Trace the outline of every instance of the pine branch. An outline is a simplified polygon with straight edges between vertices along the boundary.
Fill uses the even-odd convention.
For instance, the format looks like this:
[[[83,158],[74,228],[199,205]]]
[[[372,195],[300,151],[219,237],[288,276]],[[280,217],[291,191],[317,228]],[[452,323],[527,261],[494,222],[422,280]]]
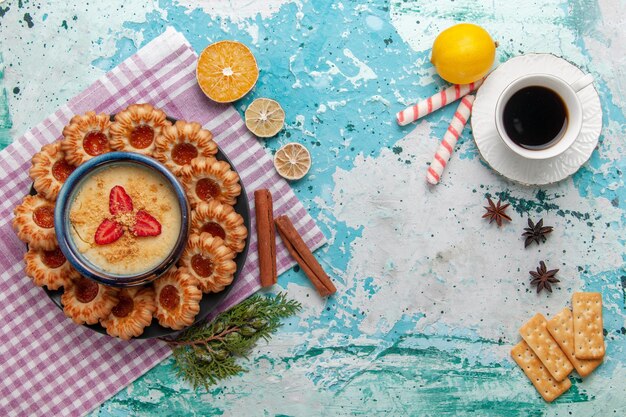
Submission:
[[[203,322],[189,328],[182,333],[176,340],[164,339],[172,348],[177,376],[186,380],[196,389],[201,386],[207,389],[221,380],[246,371],[247,370],[236,362],[236,358],[245,357],[260,339],[269,341],[274,333],[282,326],[281,320],[289,317],[301,310],[301,304],[294,300],[288,300],[283,292],[273,297],[266,297],[255,295],[229,310],[221,314],[211,323]]]

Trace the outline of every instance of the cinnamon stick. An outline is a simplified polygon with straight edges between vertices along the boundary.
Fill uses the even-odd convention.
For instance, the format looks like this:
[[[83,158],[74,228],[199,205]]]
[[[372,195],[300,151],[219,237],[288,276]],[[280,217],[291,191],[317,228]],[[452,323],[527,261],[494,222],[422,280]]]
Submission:
[[[260,270],[260,280],[262,288],[271,286],[277,282],[276,250],[275,233],[275,228],[273,220],[273,205],[271,193],[266,189],[255,190],[254,196],[255,200],[256,223],[257,231],[257,238],[258,254]]]
[[[283,242],[291,255],[297,262],[315,287],[319,294],[324,297],[336,293],[336,288],[330,279],[303,240],[288,217],[284,215],[275,219],[276,226]]]

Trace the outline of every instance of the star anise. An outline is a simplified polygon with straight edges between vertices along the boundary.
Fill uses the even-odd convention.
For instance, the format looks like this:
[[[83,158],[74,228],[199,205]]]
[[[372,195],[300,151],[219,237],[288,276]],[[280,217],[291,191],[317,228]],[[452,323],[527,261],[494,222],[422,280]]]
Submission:
[[[540,261],[540,266],[536,268],[536,272],[534,271],[528,271],[533,278],[531,285],[537,285],[537,294],[544,288],[550,292],[552,292],[551,284],[561,282],[555,278],[555,274],[560,270],[558,269],[550,270],[548,271],[544,261]]]
[[[508,203],[501,206],[501,200],[498,201],[497,205],[492,201],[490,197],[487,198],[489,205],[484,207],[487,212],[481,218],[489,218],[489,222],[490,224],[495,220],[498,226],[502,226],[503,220],[511,221],[512,219],[504,211],[511,205]]]
[[[523,229],[525,231],[522,235],[525,239],[525,247],[528,247],[534,240],[538,245],[546,241],[546,235],[553,231],[553,226],[543,226],[543,219],[541,219],[535,224],[528,218],[528,227]]]

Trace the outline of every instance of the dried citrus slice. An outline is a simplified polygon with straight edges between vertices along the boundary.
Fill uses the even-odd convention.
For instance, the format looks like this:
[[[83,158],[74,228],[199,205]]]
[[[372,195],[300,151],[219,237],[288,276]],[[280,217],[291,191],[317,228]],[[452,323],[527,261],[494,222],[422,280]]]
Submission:
[[[274,159],[274,165],[279,174],[286,179],[295,180],[300,179],[306,175],[311,166],[311,157],[309,151],[301,144],[292,142],[285,145],[276,152]]]
[[[285,113],[279,103],[274,100],[266,98],[258,98],[251,103],[247,108],[245,112],[245,123],[248,129],[254,134],[259,137],[266,138],[274,136],[280,131],[283,126],[285,118]]]
[[[229,103],[239,99],[249,92],[255,84],[258,78],[259,72],[255,58],[247,46],[239,42],[226,40],[217,42],[206,47],[199,56],[197,67],[197,79],[201,89],[210,99],[220,103]]]

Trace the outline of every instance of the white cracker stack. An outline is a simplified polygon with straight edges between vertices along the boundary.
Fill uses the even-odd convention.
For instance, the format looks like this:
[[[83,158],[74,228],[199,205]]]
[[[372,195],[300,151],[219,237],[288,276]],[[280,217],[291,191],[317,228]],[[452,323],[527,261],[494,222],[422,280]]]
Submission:
[[[511,351],[512,358],[522,369],[540,394],[547,402],[551,402],[570,388],[571,382],[567,377],[574,368],[581,377],[585,377],[601,364],[605,352],[602,317],[602,301],[600,293],[574,293],[572,299],[573,313],[566,307],[548,322],[542,314],[537,314],[520,328],[520,334],[523,339]]]

